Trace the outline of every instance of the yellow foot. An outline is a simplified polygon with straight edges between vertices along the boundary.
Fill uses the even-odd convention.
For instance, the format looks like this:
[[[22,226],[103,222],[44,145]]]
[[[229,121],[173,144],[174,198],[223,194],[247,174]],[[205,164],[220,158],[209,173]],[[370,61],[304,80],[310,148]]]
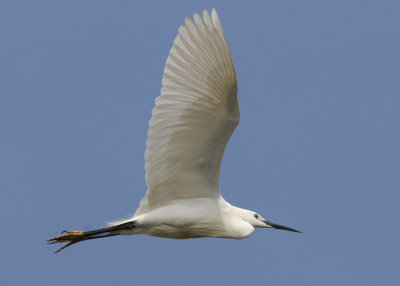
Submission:
[[[54,252],[56,253],[71,245],[76,243],[87,239],[87,237],[85,236],[83,231],[66,230],[68,231],[63,231],[64,234],[51,238],[48,240],[48,244],[52,244],[59,243],[68,242],[67,244],[60,248],[56,251]]]

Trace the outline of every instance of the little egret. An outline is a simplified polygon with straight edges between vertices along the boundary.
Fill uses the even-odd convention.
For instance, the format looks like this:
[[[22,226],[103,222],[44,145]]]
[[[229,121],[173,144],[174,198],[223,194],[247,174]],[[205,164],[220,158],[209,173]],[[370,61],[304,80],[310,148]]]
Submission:
[[[237,81],[232,57],[222,28],[216,10],[212,9],[211,17],[207,10],[203,10],[203,20],[199,14],[194,14],[194,23],[190,18],[186,18],[185,25],[180,27],[167,60],[162,80],[161,95],[156,99],[149,126],[145,155],[146,182],[149,189],[132,218],[109,223],[108,227],[90,231],[65,231],[60,235],[50,239],[49,243],[67,243],[55,252],[81,241],[119,235],[145,234],[153,236],[178,239],[208,237],[243,239],[247,237],[253,232],[255,227],[272,228],[296,232],[300,231],[268,221],[256,212],[233,206],[224,200],[220,193],[219,182],[220,165],[226,144],[238,123],[240,115],[237,97]]]

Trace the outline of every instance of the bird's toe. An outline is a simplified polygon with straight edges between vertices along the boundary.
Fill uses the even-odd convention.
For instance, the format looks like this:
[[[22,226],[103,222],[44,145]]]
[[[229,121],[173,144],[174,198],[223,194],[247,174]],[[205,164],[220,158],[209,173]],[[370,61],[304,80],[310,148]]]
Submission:
[[[48,240],[48,244],[51,244],[68,242],[67,244],[56,251],[56,253],[69,246],[73,244],[81,241],[86,239],[86,236],[85,236],[83,231],[67,230],[63,231],[61,235],[53,237]]]

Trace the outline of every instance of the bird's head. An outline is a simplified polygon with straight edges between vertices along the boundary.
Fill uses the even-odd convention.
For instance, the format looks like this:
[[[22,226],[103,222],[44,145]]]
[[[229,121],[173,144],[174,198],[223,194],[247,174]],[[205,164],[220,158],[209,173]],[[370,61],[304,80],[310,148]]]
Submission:
[[[271,228],[285,230],[290,231],[297,232],[301,233],[301,231],[288,227],[274,223],[271,222],[265,219],[260,215],[257,213],[253,211],[243,209],[239,209],[238,213],[242,219],[250,224],[254,227],[267,228]]]

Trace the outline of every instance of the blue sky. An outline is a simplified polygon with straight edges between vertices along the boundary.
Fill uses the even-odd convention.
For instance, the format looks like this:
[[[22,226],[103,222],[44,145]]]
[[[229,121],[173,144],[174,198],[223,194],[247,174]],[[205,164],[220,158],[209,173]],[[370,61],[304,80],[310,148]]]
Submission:
[[[399,283],[398,268],[400,254],[398,221],[400,145],[399,122],[400,93],[399,80],[400,70],[399,3],[395,1],[249,1],[244,4],[232,1],[64,1],[1,1],[0,6],[0,214],[1,232],[0,281],[2,285],[196,285],[378,285],[395,285]],[[102,227],[104,222],[125,217],[133,213],[146,190],[143,157],[147,129],[155,97],[159,95],[163,68],[174,38],[185,17],[213,7],[217,9],[234,58],[238,78],[241,121],[226,149],[222,167],[221,187],[224,197],[233,204],[254,210],[272,221],[300,229],[303,234],[274,230],[256,230],[250,238],[241,241],[222,239],[171,240],[143,236],[117,237],[78,244],[54,255],[55,246],[46,245],[45,240],[65,229],[90,229]]]

